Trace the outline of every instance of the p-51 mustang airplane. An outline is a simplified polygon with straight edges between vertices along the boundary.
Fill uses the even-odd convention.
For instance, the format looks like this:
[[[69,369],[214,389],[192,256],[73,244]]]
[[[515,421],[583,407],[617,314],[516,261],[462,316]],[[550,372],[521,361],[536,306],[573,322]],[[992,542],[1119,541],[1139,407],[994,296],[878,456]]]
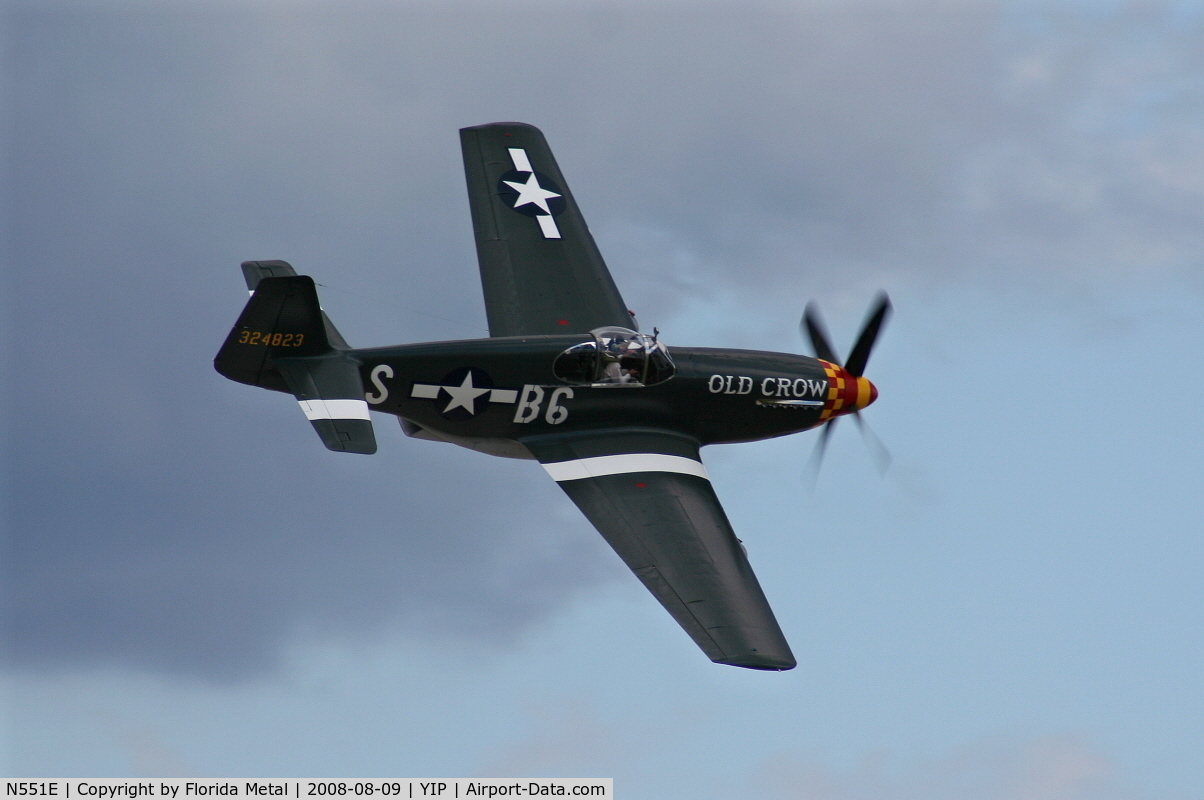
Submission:
[[[461,130],[461,142],[491,338],[362,349],[351,348],[321,310],[314,282],[282,261],[248,261],[241,266],[252,296],[215,360],[216,371],[235,381],[294,395],[326,447],[335,451],[370,454],[377,450],[369,410],[396,415],[406,435],[468,447],[491,455],[537,460],[708,657],[718,663],[765,670],[789,670],[797,664],[708,479],[699,455],[702,445],[760,440],[826,425],[819,442],[820,453],[838,416],[858,412],[876,399],[876,388],[861,375],[890,303],[881,295],[846,363],[841,367],[811,306],[803,320],[818,357],[742,350],[674,347],[671,351],[654,335],[639,333],[540,130],[522,123],[496,123]]]

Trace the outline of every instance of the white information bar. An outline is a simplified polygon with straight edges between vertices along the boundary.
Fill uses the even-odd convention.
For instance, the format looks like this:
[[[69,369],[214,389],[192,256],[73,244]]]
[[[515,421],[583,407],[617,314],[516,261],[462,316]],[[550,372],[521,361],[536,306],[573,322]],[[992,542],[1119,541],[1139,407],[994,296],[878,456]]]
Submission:
[[[174,800],[189,798],[274,797],[301,799],[364,798],[438,798],[442,800],[549,797],[613,799],[613,778],[600,779],[444,779],[352,780],[278,779],[270,780],[120,780],[116,779],[4,781],[4,798],[57,798],[61,800],[135,800],[139,798],[167,798]]]

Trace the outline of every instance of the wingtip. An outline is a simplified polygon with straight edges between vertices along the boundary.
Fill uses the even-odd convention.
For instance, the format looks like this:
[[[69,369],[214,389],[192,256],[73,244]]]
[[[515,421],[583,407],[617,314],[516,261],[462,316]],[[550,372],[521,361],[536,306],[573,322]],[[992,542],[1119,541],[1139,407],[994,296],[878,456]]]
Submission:
[[[798,664],[792,655],[776,656],[763,655],[754,653],[750,653],[742,656],[728,659],[713,659],[715,663],[763,671],[786,671],[794,669]]]
[[[528,123],[513,121],[503,121],[488,123],[460,128],[461,132],[472,131],[481,131],[502,128],[508,128],[532,131],[538,133],[542,134],[539,128]]]

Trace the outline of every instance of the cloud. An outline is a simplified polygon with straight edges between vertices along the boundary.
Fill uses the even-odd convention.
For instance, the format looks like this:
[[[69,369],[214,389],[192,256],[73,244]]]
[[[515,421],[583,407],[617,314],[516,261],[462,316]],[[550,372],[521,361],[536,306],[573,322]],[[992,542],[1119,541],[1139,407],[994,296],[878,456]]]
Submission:
[[[1120,788],[1115,778],[1115,765],[1089,742],[1076,735],[1060,735],[1023,740],[995,737],[977,741],[944,757],[899,769],[896,760],[884,752],[866,755],[856,766],[843,771],[796,754],[780,753],[766,761],[758,778],[765,792],[785,800],[959,800],[970,797],[979,800],[1077,800],[1089,798],[1131,798],[1138,796]]]
[[[573,695],[528,702],[526,709],[528,731],[511,741],[494,747],[492,752],[485,754],[482,766],[475,771],[477,776],[484,778],[524,778],[547,775],[581,775],[594,774],[599,764],[631,763],[639,758],[639,754],[628,739],[598,715],[589,696]]]
[[[239,260],[285,257],[323,284],[323,301],[354,345],[476,336],[483,317],[454,129],[486,121],[522,118],[545,128],[625,295],[647,323],[726,304],[731,318],[770,299],[827,295],[859,307],[877,285],[1009,281],[1042,289],[1095,281],[1189,280],[1200,248],[1204,153],[1198,102],[1200,16],[1151,4],[1103,13],[1043,6],[761,5],[750,8],[615,5],[490,7],[364,2],[345,9],[287,5],[19,4],[10,7],[5,83],[12,110],[8,302],[11,328],[7,591],[10,657],[19,666],[108,662],[226,680],[271,670],[279,645],[300,630],[333,637],[367,635],[386,627],[508,641],[619,568],[558,491],[530,469],[382,432],[383,454],[359,461],[323,451],[290,401],[222,381],[209,362],[240,306]]]

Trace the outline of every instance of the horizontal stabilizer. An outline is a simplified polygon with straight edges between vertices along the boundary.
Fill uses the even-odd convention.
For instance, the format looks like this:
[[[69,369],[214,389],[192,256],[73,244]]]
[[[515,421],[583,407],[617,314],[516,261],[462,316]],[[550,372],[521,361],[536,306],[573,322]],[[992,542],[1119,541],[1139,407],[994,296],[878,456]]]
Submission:
[[[269,260],[265,261],[250,261],[242,262],[241,267],[248,290],[253,293],[261,279],[271,277],[294,277],[298,274],[289,262],[281,260]]]
[[[343,353],[335,351],[326,356],[302,358],[283,358],[276,361],[277,367],[325,446],[332,451],[365,454],[375,454],[377,447],[361,380],[358,361]]]
[[[293,394],[326,447],[334,451],[369,454],[377,451],[357,360],[343,347],[335,347],[332,337],[343,343],[322,312],[312,277],[276,273],[293,271],[286,262],[248,262],[242,266],[252,295],[214,362],[218,372],[231,380]]]

